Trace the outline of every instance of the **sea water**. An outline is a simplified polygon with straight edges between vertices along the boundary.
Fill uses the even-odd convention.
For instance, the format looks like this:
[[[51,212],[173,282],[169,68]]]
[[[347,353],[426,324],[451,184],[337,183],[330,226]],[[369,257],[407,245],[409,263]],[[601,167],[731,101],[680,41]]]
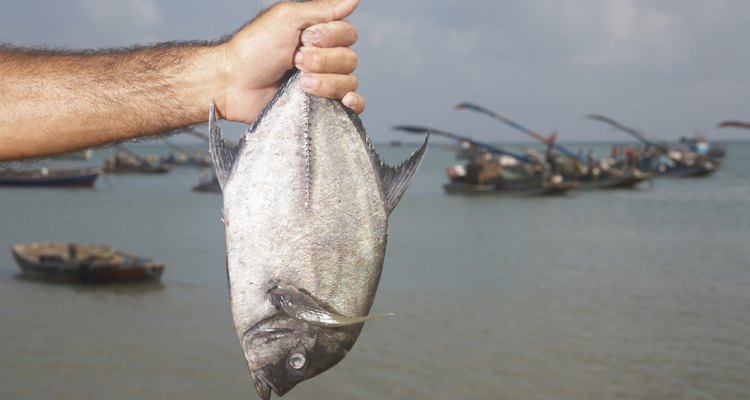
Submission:
[[[750,399],[750,143],[728,143],[728,155],[720,171],[707,178],[660,179],[633,190],[580,192],[556,198],[470,197],[443,194],[444,168],[457,162],[452,154],[433,145],[407,193],[391,216],[386,261],[373,313],[392,312],[396,315],[367,323],[354,349],[339,365],[293,389],[287,399]],[[0,399],[252,399],[257,397],[233,328],[228,301],[220,194],[190,192],[199,177],[195,169],[178,168],[166,175],[106,175],[90,190],[0,188]],[[122,250],[167,263],[161,283],[91,286],[39,282],[22,278],[9,250],[12,244],[39,241],[68,241],[113,244]],[[403,160],[413,148],[378,146],[385,159],[393,163]],[[140,153],[165,153],[167,148],[153,144],[133,147]],[[70,162],[44,161],[46,165],[74,165]],[[87,164],[99,164],[107,149]],[[601,155],[608,145],[592,145]]]

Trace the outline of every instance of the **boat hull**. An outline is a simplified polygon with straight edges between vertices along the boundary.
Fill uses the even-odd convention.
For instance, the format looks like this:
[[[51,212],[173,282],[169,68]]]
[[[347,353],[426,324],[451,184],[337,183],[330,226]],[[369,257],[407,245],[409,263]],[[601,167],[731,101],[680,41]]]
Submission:
[[[104,169],[107,172],[111,174],[165,174],[171,171],[171,166],[166,164],[155,166],[118,166],[106,165]]]
[[[159,280],[163,274],[164,264],[153,262],[146,259],[131,256],[112,250],[120,259],[108,261],[93,257],[77,258],[65,258],[58,249],[79,245],[64,243],[51,243],[44,244],[38,243],[29,245],[14,245],[12,251],[15,259],[24,276],[29,278],[65,282],[93,283],[132,282],[142,281]],[[46,255],[38,251],[34,254],[29,250],[29,246],[49,246],[52,250]]]
[[[31,187],[59,187],[82,188],[92,188],[101,172],[100,168],[87,168],[89,169],[49,170],[45,173],[41,170],[37,171],[12,171],[0,173],[0,186]]]
[[[571,190],[575,189],[580,186],[575,182],[547,183],[536,186],[512,187],[505,187],[493,185],[479,184],[472,184],[464,182],[452,182],[444,184],[444,190],[449,194],[474,195],[497,195],[528,196],[532,197],[539,196],[559,196],[567,194]]]
[[[595,179],[589,180],[580,180],[581,186],[581,190],[596,190],[619,189],[632,189],[642,182],[652,180],[653,176],[647,173],[637,173],[619,177],[609,177],[596,180]]]
[[[194,192],[213,193],[221,193],[221,188],[217,178],[215,176],[211,179],[206,179],[199,181],[199,183],[193,186],[192,189]]]

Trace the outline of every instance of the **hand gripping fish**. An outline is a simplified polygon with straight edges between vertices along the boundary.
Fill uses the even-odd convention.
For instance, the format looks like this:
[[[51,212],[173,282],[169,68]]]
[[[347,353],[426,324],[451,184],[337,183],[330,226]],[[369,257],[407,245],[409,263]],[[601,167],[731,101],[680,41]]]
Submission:
[[[272,391],[281,396],[300,382],[317,375],[338,363],[353,346],[368,316],[380,278],[384,259],[388,218],[418,168],[426,149],[427,141],[400,166],[392,167],[383,163],[373,147],[358,116],[338,101],[309,95],[300,89],[299,72],[295,72],[280,89],[235,147],[223,140],[213,103],[209,114],[210,150],[223,194],[223,211],[226,230],[227,262],[231,309],[236,331],[258,393],[265,400],[269,399]]]

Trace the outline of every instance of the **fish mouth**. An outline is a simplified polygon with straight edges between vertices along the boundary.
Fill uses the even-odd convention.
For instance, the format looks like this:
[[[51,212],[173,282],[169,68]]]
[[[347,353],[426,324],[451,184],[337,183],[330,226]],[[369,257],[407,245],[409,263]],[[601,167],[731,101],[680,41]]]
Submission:
[[[260,370],[253,373],[252,376],[255,387],[258,393],[262,400],[270,400],[272,391],[281,397],[281,395],[277,389],[265,376],[264,371]]]

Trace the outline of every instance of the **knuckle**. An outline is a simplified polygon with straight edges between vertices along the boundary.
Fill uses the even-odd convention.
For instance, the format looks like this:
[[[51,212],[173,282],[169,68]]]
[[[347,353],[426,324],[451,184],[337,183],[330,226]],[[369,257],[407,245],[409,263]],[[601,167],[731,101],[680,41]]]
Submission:
[[[359,33],[355,25],[354,25],[350,23],[346,22],[348,25],[348,29],[350,33],[352,45],[358,41],[359,37]]]
[[[346,21],[332,21],[321,26],[326,27],[321,30],[321,46],[326,47],[345,47],[353,45],[358,40],[358,33],[354,25]]]
[[[356,52],[352,51],[350,53],[350,62],[351,68],[352,70],[356,69],[356,68],[358,64],[358,56]]]
[[[350,83],[351,89],[350,91],[356,91],[358,88],[359,83],[358,78],[354,75],[348,75]]]
[[[292,14],[292,10],[293,6],[289,3],[285,2],[280,2],[275,5],[269,10],[269,14],[275,18],[282,20],[287,20]]]
[[[320,52],[316,51],[310,51],[310,63],[307,67],[314,71],[319,72],[326,72],[326,68],[327,64],[326,57],[321,54]]]

